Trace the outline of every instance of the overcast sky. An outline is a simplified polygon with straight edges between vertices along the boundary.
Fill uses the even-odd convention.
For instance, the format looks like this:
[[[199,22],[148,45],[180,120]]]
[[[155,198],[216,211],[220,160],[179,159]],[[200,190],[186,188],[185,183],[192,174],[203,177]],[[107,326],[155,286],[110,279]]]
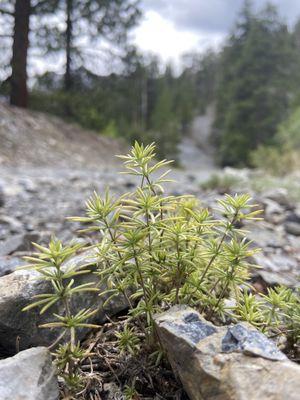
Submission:
[[[172,60],[176,62],[182,54],[191,50],[203,50],[208,47],[218,47],[232,27],[242,6],[244,0],[141,0],[142,7],[144,11],[144,16],[139,26],[134,32],[135,42],[142,50],[158,53],[164,61]],[[273,0],[272,3],[278,6],[281,15],[291,26],[295,21],[300,14],[300,0]],[[266,4],[268,0],[254,0],[255,7],[260,8]]]

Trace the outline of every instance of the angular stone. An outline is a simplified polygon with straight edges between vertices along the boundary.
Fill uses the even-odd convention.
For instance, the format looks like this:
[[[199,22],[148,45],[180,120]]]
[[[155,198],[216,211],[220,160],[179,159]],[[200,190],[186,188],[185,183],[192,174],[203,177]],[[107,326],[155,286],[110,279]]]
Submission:
[[[15,234],[15,233],[19,233],[23,230],[23,226],[21,222],[17,219],[16,218],[5,215],[1,215],[0,218],[0,228],[1,226],[1,225],[6,227],[9,232]]]
[[[295,208],[291,202],[290,197],[288,193],[288,190],[284,188],[274,188],[276,189],[271,189],[267,191],[262,194],[262,197],[270,199],[276,202],[288,210]]]
[[[285,360],[288,358],[280,351],[279,351],[275,344],[268,339],[265,335],[255,329],[253,329],[248,325],[241,323],[236,325],[228,328],[227,334],[225,336],[222,341],[222,351],[227,352],[240,351],[246,354],[250,354],[255,356],[259,356],[267,359],[274,360]]]
[[[33,232],[27,232],[29,233],[21,234],[17,234],[12,236],[5,240],[0,242],[0,256],[10,255],[18,251],[31,251],[32,249],[32,242],[38,242],[40,237],[39,233]]]
[[[284,226],[287,233],[288,233],[295,236],[300,236],[300,223],[296,222],[292,222],[288,221],[289,222],[285,222]]]
[[[218,327],[205,320],[199,313],[188,307],[172,307],[168,312],[155,316],[155,325],[161,344],[166,351],[170,362],[175,373],[180,379],[191,400],[279,400],[288,399],[297,400],[300,392],[300,366],[288,361],[283,353],[278,350],[273,343],[262,334],[246,323],[242,323],[235,325]]]
[[[263,279],[263,281],[267,283],[267,286],[282,285],[289,287],[298,287],[299,285],[299,281],[296,276],[292,274],[285,271],[279,272],[274,272],[267,270],[260,270],[256,273]]]
[[[275,224],[278,224],[284,221],[285,217],[285,212],[284,208],[274,201],[269,199],[266,199],[263,201],[264,205],[264,219],[268,222]]]
[[[35,294],[52,292],[52,284],[39,279],[39,275],[33,271],[20,271],[16,271],[0,278],[0,354],[14,354],[17,340],[21,349],[25,349],[34,346],[47,346],[53,342],[58,336],[60,331],[56,329],[41,329],[38,325],[53,321],[53,313],[62,314],[64,311],[62,305],[54,306],[41,316],[37,308],[24,312],[21,310],[27,305],[33,302]],[[85,293],[75,295],[73,299],[72,308],[75,312],[84,309],[97,307],[99,311],[96,315],[93,322],[102,323],[107,319],[107,316],[112,316],[127,307],[128,305],[123,296],[117,296],[103,309],[103,304],[109,295],[99,297],[99,292],[83,292]],[[92,262],[96,260],[94,255],[90,253],[83,253],[69,260],[66,265],[74,265],[78,268],[85,264],[88,260]],[[86,275],[78,275],[76,279],[76,284],[83,284],[89,282],[97,283],[98,279],[93,273]],[[86,333],[85,329],[77,334],[81,339]],[[107,286],[103,285],[100,289],[100,292],[105,290]]]
[[[300,224],[300,209],[298,208],[292,212],[289,213],[286,218],[286,221],[290,222],[294,222]]]
[[[3,256],[11,254],[16,251],[21,245],[22,247],[24,235],[22,234],[16,234],[18,235],[14,235],[5,240],[0,242],[0,256]]]
[[[7,275],[13,272],[19,267],[24,264],[24,260],[23,262],[21,258],[10,256],[0,256],[0,277],[4,275]]]
[[[214,345],[217,344],[219,352],[221,349],[221,338],[217,341],[212,341],[211,339],[219,336],[218,330],[211,323],[206,321],[194,310],[189,307],[174,307],[165,313],[155,316],[156,329],[162,345],[166,352],[174,373],[178,376],[190,398],[200,400],[207,399],[221,400],[219,386],[219,368],[214,367],[213,357],[217,352]],[[199,335],[200,341],[195,341],[195,321],[189,322],[191,314],[196,319],[195,315],[197,316],[197,320],[202,322],[201,327],[201,331],[205,326],[206,335],[203,334]],[[204,347],[204,352],[201,353],[203,357],[202,362],[196,355],[197,344],[202,342],[211,344]],[[208,393],[212,394],[215,397],[205,397]],[[225,331],[223,331],[223,336],[225,335]],[[185,333],[183,333],[183,325]]]
[[[300,366],[295,363],[288,361],[276,362],[267,360],[262,358],[246,357],[240,354],[232,354],[229,359],[223,359],[220,357],[219,362],[221,366],[221,389],[225,394],[224,399],[233,400],[298,400],[300,391]]]
[[[2,360],[0,360],[0,400],[58,400],[59,396],[57,378],[56,380],[55,370],[52,364],[50,352],[45,347],[36,347],[19,353],[13,357]]]
[[[193,343],[197,343],[206,337],[216,333],[216,328],[208,324],[202,320],[200,320],[198,313],[194,312],[190,312],[192,313],[186,315],[182,324],[177,324],[176,329],[189,341]]]
[[[291,287],[295,287],[299,284],[298,275],[298,263],[295,258],[290,256],[284,252],[280,250],[275,253],[265,253],[261,252],[253,255],[251,262],[261,268],[253,271],[254,276],[260,276],[267,284],[272,285],[283,285]]]
[[[275,226],[271,224],[264,222],[258,224],[254,224],[250,223],[246,225],[247,230],[249,230],[247,237],[251,240],[253,240],[254,244],[260,248],[264,248],[264,249],[268,247],[273,248],[282,248],[286,242],[284,229],[279,225]]]

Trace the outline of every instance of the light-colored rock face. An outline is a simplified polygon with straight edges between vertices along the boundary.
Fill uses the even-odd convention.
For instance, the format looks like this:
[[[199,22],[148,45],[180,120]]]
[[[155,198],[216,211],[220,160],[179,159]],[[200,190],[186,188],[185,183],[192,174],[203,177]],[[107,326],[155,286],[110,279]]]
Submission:
[[[300,366],[289,361],[281,362],[272,362],[262,358],[258,358],[246,357],[240,354],[236,354],[227,360],[225,358],[221,371],[221,390],[225,392],[229,399],[248,400],[298,400],[300,392]]]
[[[175,307],[165,313],[157,316],[155,320],[157,331],[161,342],[167,353],[170,362],[175,373],[180,379],[191,400],[298,400],[300,391],[300,367],[287,360],[286,356],[277,349],[274,343],[266,338],[263,334],[246,324],[242,323],[231,326],[217,327],[203,319],[195,310],[187,307]]]
[[[37,347],[19,353],[15,356],[0,361],[0,400],[57,400],[59,395],[58,390],[58,385],[54,368],[51,361],[51,357],[49,351],[45,348],[41,347]]]
[[[62,309],[53,307],[41,316],[38,309],[33,309],[29,311],[23,312],[22,309],[33,301],[33,296],[40,293],[46,293],[52,290],[50,283],[38,280],[35,273],[26,271],[17,271],[0,278],[0,353],[10,355],[15,354],[17,341],[21,350],[34,346],[47,346],[53,342],[60,334],[59,330],[42,329],[38,325],[53,321],[53,312],[61,314],[65,311]],[[127,307],[126,301],[122,296],[114,298],[107,306],[104,311],[102,305],[106,298],[100,297],[98,292],[86,292],[74,296],[72,304],[72,308],[76,313],[81,309],[99,307],[99,311],[95,317],[95,322],[103,323],[106,319],[106,315],[111,316]],[[73,258],[70,262],[78,267],[87,262],[87,258],[92,256],[85,253]],[[93,280],[97,281],[97,277],[93,274],[87,275],[78,275],[78,284],[82,284]],[[79,338],[84,336],[85,331],[79,332]],[[104,291],[105,287],[99,288]]]

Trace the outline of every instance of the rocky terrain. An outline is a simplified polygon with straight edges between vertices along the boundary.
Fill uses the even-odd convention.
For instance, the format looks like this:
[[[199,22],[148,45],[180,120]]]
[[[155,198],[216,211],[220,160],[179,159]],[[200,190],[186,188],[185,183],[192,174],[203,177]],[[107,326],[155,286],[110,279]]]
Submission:
[[[135,178],[118,173],[122,168],[121,164],[114,155],[127,152],[127,145],[119,141],[84,131],[77,126],[69,125],[56,118],[37,113],[12,108],[0,103],[0,276],[8,273],[21,263],[19,256],[31,249],[31,242],[47,243],[53,233],[63,240],[70,240],[76,236],[77,225],[66,220],[66,216],[83,215],[85,202],[94,191],[103,192],[107,186],[115,194],[124,193],[133,186]],[[258,195],[250,186],[251,171],[231,170],[233,177],[244,177],[241,185],[232,191],[250,191],[260,208],[264,209],[265,221],[257,223],[251,228],[250,237],[262,250],[261,254],[256,256],[255,262],[263,267],[259,272],[259,277],[269,284],[286,284],[291,287],[297,285],[299,275],[300,249],[300,204],[297,200],[292,200],[287,189],[283,187],[265,188]],[[197,118],[193,124],[191,136],[185,138],[181,146],[181,163],[183,168],[173,170],[171,177],[177,181],[168,185],[168,192],[176,194],[194,194],[208,207],[215,207],[217,198],[221,196],[219,188],[207,191],[201,190],[201,183],[217,170],[213,162],[212,153],[208,143],[208,132],[212,110],[207,116]]]
[[[41,292],[42,288],[31,281],[29,275],[23,272],[13,272],[23,262],[21,257],[32,250],[32,242],[47,243],[53,234],[64,240],[76,238],[83,240],[77,232],[78,224],[67,221],[66,217],[84,214],[84,202],[94,191],[103,192],[108,185],[114,194],[124,193],[135,184],[134,178],[119,174],[121,165],[114,155],[127,152],[127,145],[119,141],[97,135],[43,114],[14,109],[0,103],[0,278],[0,346],[1,357],[14,354],[18,349],[49,344],[50,338],[40,336],[36,326],[41,322],[38,315],[30,319],[20,311],[31,295]],[[282,187],[267,188],[258,194],[245,182],[239,190],[251,192],[255,201],[264,211],[264,221],[249,225],[249,238],[263,250],[252,259],[253,263],[262,267],[253,273],[253,282],[260,291],[264,291],[267,285],[284,284],[291,287],[298,287],[300,270],[300,203],[291,199],[288,190]],[[173,171],[172,176],[178,183],[169,184],[167,189],[170,194],[195,194],[207,207],[215,207],[217,198],[224,196],[221,190],[204,191],[200,185],[216,170],[209,150],[195,141],[195,130],[199,130],[198,140],[201,134],[207,135],[207,131],[200,132],[209,122],[200,118],[194,125],[193,135],[186,138],[181,147],[181,162],[184,168]],[[57,391],[47,353],[41,348],[31,355],[25,351],[22,361],[26,370],[27,355],[38,358],[37,365],[44,364],[48,366],[43,369],[44,376],[39,380],[39,369],[32,372],[32,381],[27,383],[34,394],[26,396],[21,390],[20,399],[57,399]],[[199,374],[205,375],[209,385],[218,376],[217,390],[221,397],[213,397],[209,391],[203,398],[222,399],[224,382],[227,386],[226,395],[233,393],[234,379],[243,380],[253,366],[250,359],[242,374],[236,378],[235,362],[243,362],[240,355],[238,360],[230,359],[227,364],[221,360],[217,372],[202,364]],[[0,379],[11,380],[5,361],[10,365],[14,375],[18,369],[20,361],[15,357],[0,362]],[[264,353],[259,360],[260,369],[270,370],[274,381],[279,377],[278,369],[266,361],[267,357]],[[170,335],[176,336],[176,332],[169,330],[167,337],[165,331],[161,334],[167,351],[173,351],[169,341]],[[285,375],[293,377],[300,372],[283,360]],[[126,306],[117,302],[110,310],[111,315]],[[192,399],[201,398],[194,395],[194,388],[187,382],[186,387]],[[243,396],[231,395],[230,399],[245,399],[248,386],[244,386]],[[0,399],[13,399],[8,391],[2,393],[0,384]],[[276,394],[269,397],[250,397],[252,398],[284,399]],[[242,172],[246,182],[250,172]],[[225,365],[220,379],[220,364]],[[238,177],[241,171],[231,171]],[[181,381],[186,377],[179,371]],[[183,364],[185,359],[174,361]],[[45,384],[37,385],[34,379]],[[156,323],[161,326],[161,321]]]

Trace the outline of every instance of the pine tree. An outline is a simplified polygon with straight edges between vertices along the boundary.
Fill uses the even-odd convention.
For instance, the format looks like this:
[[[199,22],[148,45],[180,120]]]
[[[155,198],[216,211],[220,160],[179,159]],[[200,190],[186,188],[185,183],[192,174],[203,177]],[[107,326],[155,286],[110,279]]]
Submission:
[[[175,80],[173,76],[172,67],[167,66],[165,73],[157,83],[157,91],[155,105],[150,119],[151,129],[154,133],[153,139],[159,140],[159,145],[157,149],[158,153],[161,157],[173,157],[177,155],[177,149],[180,139],[179,123],[178,118],[175,112],[174,101],[174,84]]]
[[[1,66],[6,72],[6,80],[10,85],[10,103],[15,106],[24,107],[28,107],[27,69],[30,32],[31,31],[30,20],[33,15],[44,16],[54,11],[53,5],[57,0],[16,0],[12,1],[6,0],[2,0],[0,8],[0,23],[4,28],[5,33],[0,34],[1,42],[1,48],[0,56],[2,56],[0,60]]]
[[[12,72],[11,75],[11,87],[10,104],[21,107],[27,107],[28,103],[27,74],[27,58],[29,43],[29,26],[31,10],[31,0],[15,0],[14,21],[13,48],[11,67]]]
[[[260,145],[270,143],[276,132],[277,126],[284,119],[288,107],[291,82],[291,61],[293,57],[292,40],[286,25],[279,18],[276,10],[273,6],[269,6],[256,16],[252,11],[250,2],[246,2],[240,20],[236,26],[235,30],[223,52],[221,69],[222,73],[218,95],[216,124],[218,137],[218,143],[220,147],[220,162],[225,165],[249,164],[251,151]]]
[[[65,57],[64,88],[67,92],[72,88],[74,81],[73,73],[79,66],[88,64],[92,59],[99,58],[100,54],[97,50],[97,46],[102,40],[110,42],[117,46],[124,46],[127,42],[127,33],[131,27],[135,25],[140,14],[139,3],[137,0],[48,0],[54,11],[59,15],[64,15],[65,24],[58,19],[56,26],[53,27],[53,20],[48,25],[47,21],[43,21],[43,26],[41,26],[40,37],[44,45],[48,47],[48,53],[64,51]]]

